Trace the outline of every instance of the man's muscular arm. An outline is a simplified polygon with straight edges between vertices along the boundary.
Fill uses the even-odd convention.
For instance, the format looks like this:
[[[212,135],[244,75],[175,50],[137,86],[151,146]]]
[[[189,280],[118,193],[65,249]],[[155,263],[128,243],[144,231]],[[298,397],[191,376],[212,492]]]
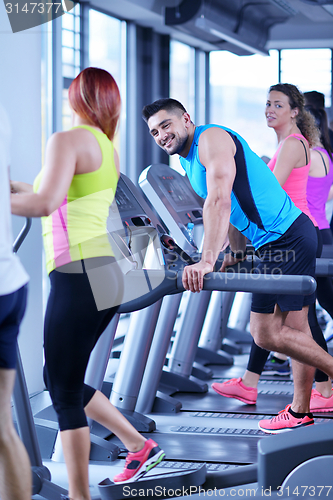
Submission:
[[[231,193],[236,172],[234,157],[236,149],[235,145],[229,134],[222,129],[216,127],[205,130],[201,135],[199,141],[199,155],[200,161],[206,169],[207,195],[203,210],[204,236],[204,240],[201,261],[194,265],[185,267],[183,275],[183,284],[185,288],[194,292],[200,291],[203,287],[203,276],[208,273],[213,271],[213,267],[216,261],[228,234],[231,205]]]

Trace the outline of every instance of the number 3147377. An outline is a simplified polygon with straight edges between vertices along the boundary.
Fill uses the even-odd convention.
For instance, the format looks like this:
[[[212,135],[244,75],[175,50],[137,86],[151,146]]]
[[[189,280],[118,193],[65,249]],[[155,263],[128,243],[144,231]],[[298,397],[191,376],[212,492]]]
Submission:
[[[6,10],[7,14],[17,13],[18,14],[21,12],[28,14],[38,13],[41,14],[49,14],[53,10],[57,14],[62,5],[62,2],[43,2],[39,3],[26,3],[22,6],[17,3],[16,4],[10,3],[6,3]]]

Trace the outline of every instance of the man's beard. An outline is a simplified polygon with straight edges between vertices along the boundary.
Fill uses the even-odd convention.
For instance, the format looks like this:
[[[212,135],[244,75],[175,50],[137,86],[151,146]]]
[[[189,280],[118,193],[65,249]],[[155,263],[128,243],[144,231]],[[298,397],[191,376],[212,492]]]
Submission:
[[[172,150],[168,151],[167,149],[163,148],[166,153],[170,156],[176,154],[180,155],[183,150],[184,150],[187,143],[188,137],[188,136],[184,137],[178,137],[176,140],[174,145],[173,146]]]

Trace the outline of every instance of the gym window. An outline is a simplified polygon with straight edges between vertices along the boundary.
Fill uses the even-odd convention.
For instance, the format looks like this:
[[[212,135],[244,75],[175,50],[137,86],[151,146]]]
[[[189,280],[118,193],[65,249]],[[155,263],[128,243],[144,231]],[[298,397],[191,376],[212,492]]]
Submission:
[[[118,129],[113,141],[120,158],[121,171],[126,173],[126,166],[124,163],[124,156],[126,136],[126,64],[127,58],[126,54],[127,46],[126,42],[127,26],[125,22],[111,16],[90,8],[89,13],[89,66],[101,68],[109,72],[114,78],[119,88],[122,101],[122,111],[119,124]]]
[[[68,100],[68,89],[71,83],[81,70],[81,62],[82,58],[81,51],[81,6],[77,3],[73,9],[62,16],[62,74],[63,80],[62,103],[62,124],[63,130],[68,130],[71,126],[71,115]]]
[[[282,49],[280,54],[281,60],[281,82],[286,83],[291,83],[297,86],[303,92],[315,90],[325,95],[325,105],[328,109],[332,105],[331,98],[332,72],[332,49],[318,48],[320,49]]]
[[[170,97],[180,101],[184,106],[192,118],[194,119],[195,115],[195,49],[188,45],[175,40],[171,40],[170,45]],[[185,173],[180,166],[178,157],[174,155],[169,157],[169,163],[171,167],[183,174]]]
[[[269,57],[259,55],[239,56],[227,51],[214,51],[210,53],[210,122],[225,126],[239,133],[249,144],[252,149],[260,156],[272,156],[276,149],[276,137],[267,126],[264,114],[268,88],[273,84],[278,82],[278,50],[270,50]]]

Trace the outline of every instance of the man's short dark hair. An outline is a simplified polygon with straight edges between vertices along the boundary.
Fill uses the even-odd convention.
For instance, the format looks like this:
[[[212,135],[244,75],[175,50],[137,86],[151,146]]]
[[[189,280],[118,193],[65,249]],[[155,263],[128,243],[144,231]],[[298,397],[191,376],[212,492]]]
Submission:
[[[305,105],[310,106],[314,108],[320,109],[325,108],[325,97],[323,93],[315,91],[308,91],[310,92],[305,92],[303,93],[305,100]]]
[[[151,104],[145,106],[142,111],[142,116],[146,123],[148,122],[149,118],[157,113],[161,110],[165,110],[170,112],[183,114],[183,113],[187,112],[184,106],[178,101],[174,99],[170,98],[164,98],[157,100]]]

